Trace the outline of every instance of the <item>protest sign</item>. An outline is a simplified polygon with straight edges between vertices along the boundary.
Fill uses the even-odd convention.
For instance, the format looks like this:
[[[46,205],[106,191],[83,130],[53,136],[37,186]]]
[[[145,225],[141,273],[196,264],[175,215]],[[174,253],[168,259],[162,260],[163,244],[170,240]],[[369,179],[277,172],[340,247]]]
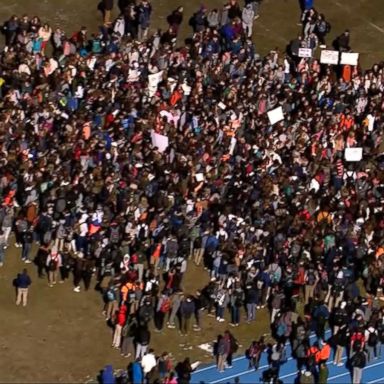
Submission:
[[[338,51],[330,50],[323,50],[321,51],[320,62],[323,64],[337,65],[339,62],[339,53]]]
[[[345,160],[348,161],[353,162],[357,162],[361,160],[363,155],[363,148],[361,147],[354,147],[352,148],[346,148],[344,154]]]
[[[340,64],[345,65],[349,65],[356,66],[358,63],[359,53],[352,53],[342,52],[341,57]]]
[[[164,152],[167,148],[169,144],[169,140],[168,137],[163,135],[159,134],[152,130],[151,133],[152,145],[156,147],[157,147],[160,152]]]
[[[267,112],[268,117],[271,125],[273,125],[278,122],[285,119],[284,118],[282,107],[279,107]]]
[[[197,182],[200,182],[204,180],[204,174],[202,173],[197,173],[196,175],[195,173],[195,178]]]
[[[161,72],[156,72],[158,73],[148,75],[148,86],[149,96],[151,97],[156,93],[158,84],[159,84],[163,77],[163,71],[159,71]]]
[[[312,49],[308,48],[299,48],[298,55],[299,57],[304,58],[308,58],[312,57]]]

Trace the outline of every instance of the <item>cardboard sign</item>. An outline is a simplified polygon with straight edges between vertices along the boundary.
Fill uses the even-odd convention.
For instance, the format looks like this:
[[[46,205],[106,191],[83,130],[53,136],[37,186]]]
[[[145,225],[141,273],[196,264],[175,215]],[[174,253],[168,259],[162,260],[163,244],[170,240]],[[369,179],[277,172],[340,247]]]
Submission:
[[[323,64],[337,65],[339,62],[339,53],[338,51],[330,50],[323,50],[321,51],[320,62]]]
[[[197,173],[196,175],[195,173],[195,178],[197,182],[200,182],[204,180],[204,174],[202,173]]]
[[[159,134],[152,130],[151,132],[151,136],[152,144],[153,146],[157,147],[160,152],[164,152],[167,148],[169,144],[169,140],[168,137],[163,135]]]
[[[308,48],[299,48],[298,55],[299,57],[304,58],[308,58],[312,57],[312,49]]]
[[[352,53],[342,52],[341,57],[340,64],[345,65],[350,65],[355,66],[358,64],[359,54],[360,53]]]
[[[361,160],[363,156],[363,148],[361,147],[355,147],[353,148],[346,148],[344,154],[345,160],[351,162],[356,162],[361,161]]]
[[[153,74],[148,75],[148,86],[149,96],[151,97],[156,93],[158,84],[159,84],[163,77],[163,71],[160,71],[160,72]]]
[[[284,116],[283,112],[282,107],[279,107],[267,112],[268,117],[271,125],[273,125],[278,122],[284,120]]]

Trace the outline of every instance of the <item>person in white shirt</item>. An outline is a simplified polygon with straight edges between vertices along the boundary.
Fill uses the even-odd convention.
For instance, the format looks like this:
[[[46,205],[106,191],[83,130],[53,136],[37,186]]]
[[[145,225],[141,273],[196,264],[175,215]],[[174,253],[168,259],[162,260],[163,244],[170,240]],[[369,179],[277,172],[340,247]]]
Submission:
[[[146,376],[156,365],[156,358],[154,354],[154,350],[153,349],[149,349],[149,352],[142,357],[141,363],[143,370],[144,375]]]

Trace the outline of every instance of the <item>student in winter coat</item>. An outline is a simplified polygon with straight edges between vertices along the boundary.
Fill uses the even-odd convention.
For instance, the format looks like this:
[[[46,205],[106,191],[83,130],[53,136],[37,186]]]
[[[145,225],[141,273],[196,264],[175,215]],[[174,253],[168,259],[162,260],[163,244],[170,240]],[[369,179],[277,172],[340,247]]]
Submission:
[[[115,375],[114,377],[113,369],[112,365],[107,365],[103,370],[101,376],[101,384],[115,384],[116,382]]]
[[[188,296],[186,299],[181,302],[180,309],[181,328],[180,330],[181,334],[186,336],[188,334],[190,325],[190,320],[193,315],[195,311],[195,304],[192,297]]]
[[[218,336],[217,347],[217,367],[219,371],[220,372],[224,372],[226,360],[228,355],[230,352],[230,339],[227,334],[223,336],[221,335]]]
[[[121,337],[122,329],[126,322],[127,316],[127,307],[124,303],[120,308],[117,317],[117,321],[116,321],[114,333],[113,338],[112,347],[119,349],[121,344]]]
[[[122,330],[121,355],[125,357],[129,357],[134,354],[135,350],[134,345],[134,337],[136,333],[138,327],[136,318],[132,315],[130,315],[127,320]]]
[[[249,38],[253,37],[252,36],[253,28],[253,23],[255,14],[252,5],[253,4],[249,4],[243,9],[242,14],[242,25],[245,35]]]
[[[151,337],[151,334],[147,326],[140,326],[138,329],[135,339],[136,343],[136,358],[141,358],[147,352]]]
[[[132,384],[139,384],[143,383],[144,376],[142,367],[140,363],[140,359],[137,358],[137,359],[132,363],[131,368]]]
[[[353,376],[352,381],[353,384],[361,384],[362,382],[362,374],[363,370],[366,366],[367,360],[366,354],[362,348],[356,352],[351,358],[350,360],[350,364],[352,368],[352,372]]]

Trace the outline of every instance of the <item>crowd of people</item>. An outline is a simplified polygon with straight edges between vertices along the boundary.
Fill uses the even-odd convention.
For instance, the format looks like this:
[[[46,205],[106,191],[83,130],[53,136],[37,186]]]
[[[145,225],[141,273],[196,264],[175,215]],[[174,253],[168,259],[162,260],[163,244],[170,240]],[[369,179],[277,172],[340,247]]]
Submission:
[[[0,265],[7,262],[6,250],[13,230],[23,263],[36,262],[39,278],[47,278],[50,288],[73,277],[75,293],[89,289],[93,278],[105,302],[104,315],[114,330],[112,346],[133,360],[129,370],[132,382],[189,383],[192,369],[189,359],[174,367],[169,353],[151,349],[151,332],[177,328],[187,342],[189,333],[203,330],[206,315],[235,328],[242,323],[255,324],[260,309],[268,308],[276,345],[254,340],[247,351],[251,368],[257,369],[261,354],[269,352],[272,380],[278,380],[279,367],[284,360],[284,343],[289,339],[303,383],[324,383],[331,348],[335,349],[334,364],[342,364],[342,352],[347,349],[356,384],[367,361],[380,357],[384,335],[384,317],[379,302],[383,299],[384,217],[382,210],[384,196],[382,140],[383,130],[383,64],[377,64],[365,71],[358,66],[331,66],[322,64],[315,58],[299,58],[299,48],[325,47],[330,25],[313,7],[311,0],[304,3],[301,35],[290,43],[286,54],[273,49],[264,57],[258,56],[252,38],[254,21],[258,16],[260,1],[229,1],[220,11],[200,7],[189,21],[194,33],[183,45],[178,39],[179,28],[184,19],[182,6],[168,16],[169,29],[149,36],[152,6],[148,0],[128,2],[115,22],[110,22],[113,2],[103,1],[104,24],[97,33],[89,34],[86,27],[70,36],[35,17],[13,16],[4,24],[6,46],[1,54],[0,187],[1,200]],[[215,352],[220,372],[231,366],[231,358],[238,348],[235,337],[227,330],[218,340]],[[183,291],[187,268],[192,263],[206,270],[211,282],[194,292]],[[21,284],[17,304],[27,305],[26,293],[31,282],[26,270],[15,280]],[[358,162],[348,162],[343,155],[346,148],[362,147],[364,157]],[[281,105],[285,119],[273,125],[268,121],[267,112]],[[339,51],[350,51],[348,30],[333,42]],[[154,135],[166,139],[166,146],[156,146]],[[308,339],[313,331],[319,339],[313,346]],[[305,315],[298,316],[297,306],[302,301]],[[32,243],[38,244],[37,256],[32,255]],[[328,323],[333,331],[330,338],[325,333]],[[152,75],[158,75],[158,82],[151,84]],[[104,373],[107,378],[111,373],[110,366]]]

